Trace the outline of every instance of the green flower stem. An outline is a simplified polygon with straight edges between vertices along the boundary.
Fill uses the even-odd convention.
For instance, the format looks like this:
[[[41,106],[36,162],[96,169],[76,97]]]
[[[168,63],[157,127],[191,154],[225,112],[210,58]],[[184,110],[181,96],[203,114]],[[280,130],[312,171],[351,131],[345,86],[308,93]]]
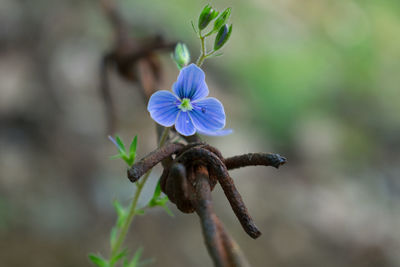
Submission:
[[[206,58],[207,56],[206,51],[205,36],[203,36],[202,37],[201,32],[199,32],[199,37],[201,41],[201,53],[196,63],[196,65],[200,67]]]
[[[133,199],[130,206],[128,215],[123,225],[122,226],[117,239],[114,246],[113,247],[112,246],[110,259],[113,259],[120,251],[120,249],[122,245],[126,238],[129,229],[134,217],[135,217],[137,204],[141,193],[143,189],[145,184],[149,177],[151,173],[152,169],[150,169],[144,176],[140,182],[138,182],[136,191]],[[109,266],[112,267],[111,263]]]
[[[216,51],[214,50],[208,53],[206,51],[206,47],[205,38],[209,35],[202,36],[200,32],[199,34],[199,36],[201,43],[201,53],[198,59],[197,60],[196,65],[200,67],[203,63],[205,59],[214,54]]]
[[[115,243],[111,250],[110,260],[114,258],[120,251],[121,247],[125,240],[131,224],[134,218],[136,213],[136,209],[138,201],[145,184],[150,176],[152,169],[150,169],[143,177],[140,182],[137,182],[137,188],[133,199],[130,205],[129,211],[127,217],[122,226]],[[164,130],[159,143],[159,148],[165,144],[168,139],[170,127],[166,127]],[[109,267],[113,267],[113,265],[110,261]]]
[[[160,138],[158,148],[160,148],[164,145],[168,138],[169,134],[170,127],[165,127],[161,137]]]

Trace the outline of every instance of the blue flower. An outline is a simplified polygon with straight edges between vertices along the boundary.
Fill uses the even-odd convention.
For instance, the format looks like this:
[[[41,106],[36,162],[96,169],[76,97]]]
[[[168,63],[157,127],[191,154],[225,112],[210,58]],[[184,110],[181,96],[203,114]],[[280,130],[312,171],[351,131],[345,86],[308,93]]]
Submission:
[[[223,129],[225,125],[225,114],[223,106],[219,100],[208,96],[209,92],[205,79],[205,74],[200,68],[193,64],[181,69],[177,80],[173,86],[173,93],[169,91],[165,90],[158,91],[151,96],[148,105],[148,110],[153,120],[163,126],[168,127],[175,125],[176,131],[185,136],[193,135],[197,131],[202,134],[211,135],[223,135],[231,133],[231,130]]]

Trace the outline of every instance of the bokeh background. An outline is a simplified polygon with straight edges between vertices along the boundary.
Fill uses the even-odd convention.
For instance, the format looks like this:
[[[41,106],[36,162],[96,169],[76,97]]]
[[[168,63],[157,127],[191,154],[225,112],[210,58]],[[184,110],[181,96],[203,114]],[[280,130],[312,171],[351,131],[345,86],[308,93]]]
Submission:
[[[257,167],[233,171],[232,175],[253,217],[264,235],[253,241],[242,230],[220,188],[213,192],[215,210],[254,266],[313,267],[328,266],[400,266],[400,1],[391,0],[278,0],[212,1],[212,5],[221,10],[228,6],[232,7],[233,33],[222,57],[207,60],[204,66],[211,95],[219,98],[225,105],[228,126],[236,132],[225,138],[206,138],[227,156],[256,151],[276,152],[287,157],[290,162],[280,169]],[[102,55],[112,47],[113,33],[98,1],[25,0],[1,0],[0,6],[0,266],[91,266],[86,256],[90,251],[108,255],[108,237],[115,218],[111,202],[115,198],[128,205],[135,187],[126,179],[124,162],[108,159],[116,150],[107,139],[105,111],[99,92],[99,66]],[[176,217],[170,217],[161,209],[154,209],[135,220],[128,242],[130,251],[144,247],[144,258],[155,258],[154,266],[212,266],[202,239],[198,217],[179,213],[173,205],[169,205]],[[158,33],[172,41],[180,40],[188,44],[194,58],[198,56],[199,44],[189,22],[195,20],[207,1],[119,0],[118,4],[123,15],[132,25],[132,34],[141,37]],[[112,74],[111,81],[113,99],[117,104],[118,132],[126,142],[137,134],[139,138],[139,158],[154,149],[156,140],[154,127],[137,87]],[[179,73],[168,55],[164,53],[162,61],[165,72],[162,89],[169,89]],[[140,203],[146,203],[162,170],[156,168]]]

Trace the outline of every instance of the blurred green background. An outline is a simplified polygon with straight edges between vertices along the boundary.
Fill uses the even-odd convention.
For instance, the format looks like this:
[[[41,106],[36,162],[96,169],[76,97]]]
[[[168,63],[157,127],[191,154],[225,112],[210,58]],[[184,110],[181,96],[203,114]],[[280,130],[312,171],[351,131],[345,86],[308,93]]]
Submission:
[[[400,266],[400,1],[315,0],[245,1],[211,1],[218,10],[232,6],[233,33],[223,56],[207,60],[204,67],[211,95],[219,98],[225,106],[228,126],[236,131],[228,137],[207,139],[227,156],[256,151],[276,152],[287,157],[290,162],[279,170],[257,167],[233,171],[232,175],[249,210],[264,235],[254,241],[243,232],[220,188],[213,192],[215,210],[254,266],[345,266]],[[126,178],[124,162],[108,160],[116,150],[106,138],[104,108],[99,92],[99,66],[102,55],[112,47],[113,33],[98,1],[22,0],[1,0],[0,9],[0,265],[9,267],[26,266],[89,266],[87,254],[94,251],[108,255],[108,237],[115,218],[111,202],[115,198],[128,205],[134,188]],[[135,221],[128,244],[131,252],[143,245],[145,258],[155,258],[154,266],[212,266],[204,245],[197,216],[182,214],[171,204],[175,217],[171,218],[161,209],[154,209]],[[194,58],[198,55],[199,44],[189,22],[195,21],[206,1],[119,0],[118,4],[123,15],[132,25],[132,34],[139,37],[160,34],[170,41],[180,40],[188,44]],[[117,105],[118,132],[126,142],[136,134],[139,138],[139,158],[154,150],[156,140],[154,127],[138,89],[114,74],[111,78],[112,96]],[[162,61],[165,72],[162,89],[169,89],[179,73],[168,55],[163,54]],[[161,172],[158,167],[151,178],[141,203],[146,203]]]

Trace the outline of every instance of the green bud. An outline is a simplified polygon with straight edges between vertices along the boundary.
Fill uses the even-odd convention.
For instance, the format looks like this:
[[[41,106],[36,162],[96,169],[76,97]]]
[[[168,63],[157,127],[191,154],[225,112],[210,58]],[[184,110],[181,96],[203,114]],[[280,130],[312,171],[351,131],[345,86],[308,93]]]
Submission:
[[[215,51],[220,49],[229,39],[232,31],[232,25],[229,26],[226,24],[220,28],[215,39],[214,48]]]
[[[231,8],[228,8],[224,10],[215,21],[214,23],[214,27],[212,32],[217,32],[228,20],[231,14]]]
[[[174,60],[177,65],[178,68],[181,69],[185,66],[190,62],[190,53],[187,47],[184,43],[178,43],[175,48],[175,50],[173,54],[171,55],[173,60]]]
[[[200,30],[202,30],[207,27],[210,22],[218,16],[219,12],[215,10],[209,5],[207,4],[204,8],[199,17],[198,24],[199,31]]]

